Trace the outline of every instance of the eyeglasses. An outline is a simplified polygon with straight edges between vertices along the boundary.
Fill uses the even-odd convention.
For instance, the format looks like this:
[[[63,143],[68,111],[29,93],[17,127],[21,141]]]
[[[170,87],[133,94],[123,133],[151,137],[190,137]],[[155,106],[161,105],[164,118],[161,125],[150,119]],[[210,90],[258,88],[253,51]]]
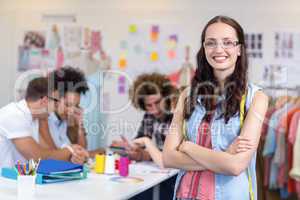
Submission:
[[[220,43],[220,45],[223,49],[230,49],[235,47],[240,44],[239,41],[223,40],[221,43],[216,42],[218,41],[212,40],[207,40],[209,41],[204,41],[204,43],[203,44],[205,48],[209,49],[213,49],[217,48]]]
[[[53,102],[58,102],[60,100],[54,97],[48,96],[47,96],[49,99],[55,101]]]

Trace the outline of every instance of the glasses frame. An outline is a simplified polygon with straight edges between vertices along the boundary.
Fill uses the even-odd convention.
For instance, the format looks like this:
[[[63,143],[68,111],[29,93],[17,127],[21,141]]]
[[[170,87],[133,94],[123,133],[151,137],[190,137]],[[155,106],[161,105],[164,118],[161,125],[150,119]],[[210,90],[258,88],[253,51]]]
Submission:
[[[47,96],[48,98],[49,99],[54,101],[55,102],[59,102],[59,99],[56,98],[51,96]]]
[[[216,49],[219,45],[224,49],[231,49],[241,44],[239,41],[230,41],[234,44],[233,45],[232,47],[226,47],[224,46],[224,42],[227,42],[225,41],[219,42],[215,42],[215,46],[213,47],[209,47],[204,44],[209,41],[204,41],[203,44],[204,48],[209,49]]]

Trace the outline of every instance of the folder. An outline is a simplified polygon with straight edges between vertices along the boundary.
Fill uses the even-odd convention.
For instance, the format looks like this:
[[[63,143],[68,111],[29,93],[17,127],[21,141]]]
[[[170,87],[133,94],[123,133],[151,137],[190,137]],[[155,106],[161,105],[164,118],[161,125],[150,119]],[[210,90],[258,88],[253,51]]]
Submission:
[[[37,170],[38,175],[39,174],[47,175],[54,174],[65,174],[69,173],[82,172],[83,170],[83,165],[76,164],[66,161],[50,159],[45,159],[47,160],[41,160]]]
[[[79,180],[87,178],[87,172],[86,168],[82,165],[76,164],[70,162],[59,160],[48,159],[46,160],[41,160],[37,170],[37,176],[36,183],[39,184],[62,182],[74,180]]]

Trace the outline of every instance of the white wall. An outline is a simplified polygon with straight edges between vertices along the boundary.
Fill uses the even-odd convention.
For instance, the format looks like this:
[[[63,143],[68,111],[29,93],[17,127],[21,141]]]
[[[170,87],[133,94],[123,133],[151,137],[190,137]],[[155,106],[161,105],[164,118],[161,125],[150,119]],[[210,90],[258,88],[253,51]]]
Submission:
[[[272,31],[284,30],[289,31],[296,31],[300,32],[299,20],[300,12],[300,2],[297,0],[288,0],[284,1],[278,0],[254,0],[250,1],[232,0],[223,1],[203,0],[154,0],[150,1],[142,0],[44,0],[0,0],[0,29],[1,33],[0,42],[0,63],[1,69],[0,80],[0,107],[13,99],[13,94],[12,90],[17,76],[16,70],[17,60],[17,47],[22,37],[23,31],[30,29],[44,29],[49,25],[42,21],[42,14],[49,14],[70,13],[76,15],[78,24],[101,29],[103,33],[105,48],[110,55],[118,47],[119,41],[124,35],[123,35],[129,23],[146,24],[156,23],[161,24],[178,24],[186,38],[194,53],[198,49],[199,45],[201,30],[205,23],[211,18],[216,15],[222,14],[230,16],[234,18],[241,23],[246,32],[267,32],[264,38],[268,47],[272,47],[273,38]],[[267,51],[262,62],[252,62],[250,70],[250,79],[256,82],[260,81],[263,62],[268,63],[272,63],[272,51]],[[137,113],[131,108],[125,112],[112,116],[110,120],[126,119],[133,122],[138,122],[142,113]],[[120,99],[116,99],[112,103],[120,103]],[[121,130],[120,132],[130,133],[130,131]],[[116,132],[114,129],[108,132]]]

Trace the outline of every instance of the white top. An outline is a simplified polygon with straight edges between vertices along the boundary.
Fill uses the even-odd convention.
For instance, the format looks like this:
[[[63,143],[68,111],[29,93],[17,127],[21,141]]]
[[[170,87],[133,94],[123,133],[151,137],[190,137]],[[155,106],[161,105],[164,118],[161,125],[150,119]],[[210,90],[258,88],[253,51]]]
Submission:
[[[38,121],[33,119],[31,113],[25,100],[20,101],[11,103],[7,105],[0,109],[0,150],[1,148],[0,155],[0,167],[8,167],[13,166],[19,159],[22,163],[27,160],[19,153],[14,145],[11,140],[17,138],[28,137],[33,137],[35,141],[39,142]]]
[[[67,124],[66,120],[60,120],[55,113],[51,113],[48,118],[48,121],[50,134],[57,148],[62,148],[67,145],[71,144],[71,143],[67,135]]]
[[[113,175],[97,174],[93,172],[88,174],[87,179],[82,180],[40,185],[36,185],[34,199],[37,200],[50,200],[63,199],[82,200],[80,199],[97,200],[101,199],[108,200],[123,200],[128,199],[160,183],[177,174],[179,170],[173,169],[167,169],[161,170],[156,165],[151,162],[143,162],[141,163],[130,164],[129,171],[129,177],[141,178],[143,181],[140,182],[135,180],[126,180],[120,182],[112,181],[112,177],[118,177],[118,174]],[[17,184],[15,180],[7,179],[0,176],[0,199],[11,200],[17,200]]]

